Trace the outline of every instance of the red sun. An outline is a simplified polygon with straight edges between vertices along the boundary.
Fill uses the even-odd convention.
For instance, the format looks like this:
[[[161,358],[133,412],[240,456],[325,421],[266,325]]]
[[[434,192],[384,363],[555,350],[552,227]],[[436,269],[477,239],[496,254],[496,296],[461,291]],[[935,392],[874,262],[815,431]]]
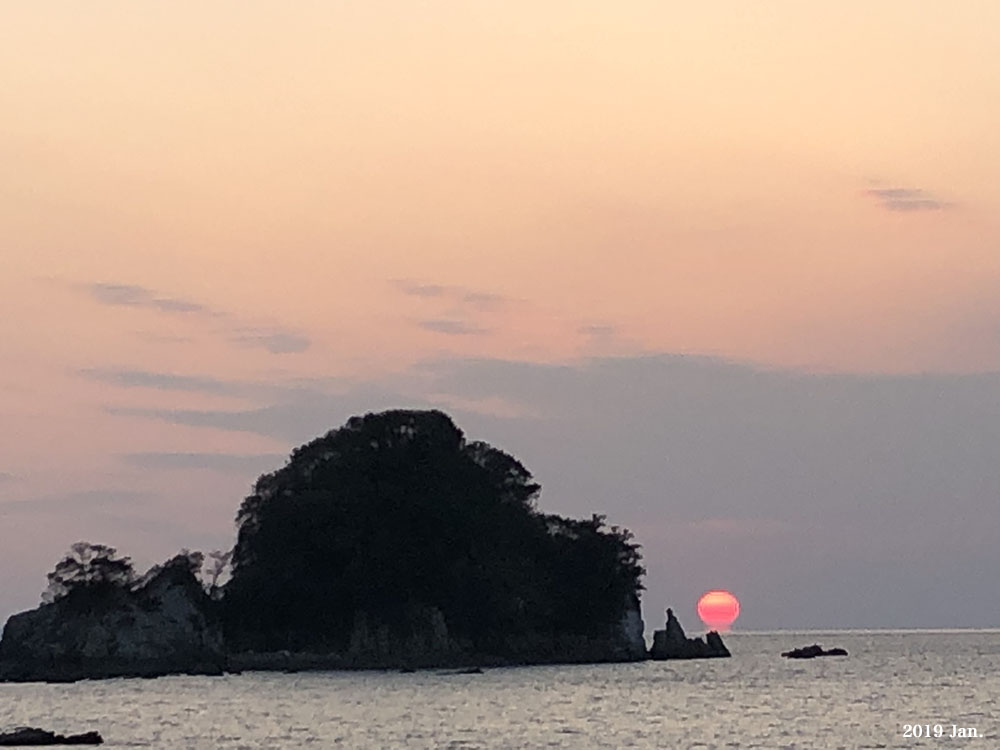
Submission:
[[[740,614],[740,604],[737,598],[731,593],[725,590],[711,590],[702,595],[697,604],[697,611],[699,616],[709,629],[727,631]]]

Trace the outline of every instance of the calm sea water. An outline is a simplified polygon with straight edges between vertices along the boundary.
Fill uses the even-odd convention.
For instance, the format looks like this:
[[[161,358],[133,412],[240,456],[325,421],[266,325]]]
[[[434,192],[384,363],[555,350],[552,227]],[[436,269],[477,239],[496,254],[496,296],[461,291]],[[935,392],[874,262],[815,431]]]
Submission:
[[[496,669],[477,675],[384,672],[258,673],[212,678],[179,677],[84,682],[68,685],[0,684],[0,728],[29,724],[67,732],[99,730],[110,748],[145,747],[245,750],[282,748],[644,748],[832,748],[961,747],[1000,748],[1000,631],[857,632],[732,634],[726,638],[734,657],[722,660]],[[848,648],[850,657],[795,661],[780,658],[780,651],[813,643]],[[940,725],[941,737],[906,738],[904,725]],[[953,725],[977,730],[978,740],[951,736]]]

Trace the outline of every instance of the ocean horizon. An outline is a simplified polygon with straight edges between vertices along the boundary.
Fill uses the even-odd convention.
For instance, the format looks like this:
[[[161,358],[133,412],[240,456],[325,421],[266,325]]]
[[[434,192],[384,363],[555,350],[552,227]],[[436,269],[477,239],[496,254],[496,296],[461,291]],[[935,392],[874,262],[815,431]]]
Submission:
[[[951,629],[732,631],[725,637],[733,658],[723,659],[496,668],[474,675],[445,670],[272,673],[249,673],[212,677],[172,676],[149,680],[119,679],[60,684],[0,684],[0,729],[29,724],[64,732],[100,731],[108,748],[147,747],[240,750],[301,747],[506,749],[527,748],[872,748],[996,746],[1000,724],[1000,629]],[[847,649],[849,656],[799,660],[782,659],[780,652],[814,643]]]

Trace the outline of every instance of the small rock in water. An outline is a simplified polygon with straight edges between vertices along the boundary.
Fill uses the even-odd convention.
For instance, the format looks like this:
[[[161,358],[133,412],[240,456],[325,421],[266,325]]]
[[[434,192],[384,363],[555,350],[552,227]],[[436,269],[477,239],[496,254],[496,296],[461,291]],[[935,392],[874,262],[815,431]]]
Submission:
[[[92,731],[80,734],[64,736],[43,729],[27,727],[20,727],[10,732],[0,733],[0,746],[8,746],[12,747],[21,746],[81,745],[98,745],[103,744],[103,739],[99,733]]]
[[[814,644],[815,645],[795,649],[782,653],[781,656],[788,658],[804,659],[813,658],[821,656],[848,656],[846,650],[839,648],[833,648],[825,651],[820,645]]]

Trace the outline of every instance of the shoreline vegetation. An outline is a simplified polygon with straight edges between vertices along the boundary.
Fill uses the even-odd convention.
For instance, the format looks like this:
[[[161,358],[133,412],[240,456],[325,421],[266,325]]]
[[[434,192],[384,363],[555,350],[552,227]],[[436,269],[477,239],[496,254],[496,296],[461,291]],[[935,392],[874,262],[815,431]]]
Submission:
[[[293,451],[284,467],[260,477],[237,513],[238,536],[233,551],[204,554],[185,551],[142,575],[112,547],[81,542],[54,568],[41,607],[9,618],[0,641],[0,681],[68,681],[91,678],[269,670],[469,668],[492,666],[635,661],[648,658],[639,601],[644,573],[639,548],[628,530],[606,524],[602,515],[579,521],[541,512],[535,505],[541,488],[519,460],[483,442],[470,441],[442,411],[397,410],[360,416]],[[682,649],[696,640],[701,645],[677,658],[729,654],[707,653],[701,639],[677,639],[668,617],[669,642]]]

